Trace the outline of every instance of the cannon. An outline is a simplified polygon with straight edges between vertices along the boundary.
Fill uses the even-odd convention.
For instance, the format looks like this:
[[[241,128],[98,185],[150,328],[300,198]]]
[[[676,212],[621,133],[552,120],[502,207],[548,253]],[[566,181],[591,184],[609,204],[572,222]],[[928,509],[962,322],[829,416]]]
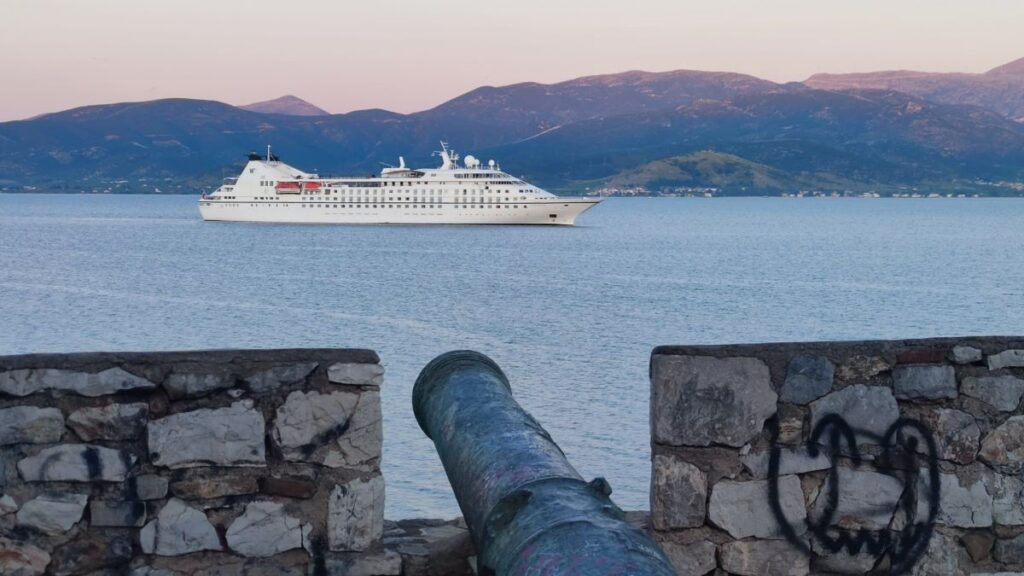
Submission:
[[[413,407],[418,424],[435,445],[476,546],[479,575],[576,575],[623,575],[668,576],[676,574],[664,553],[643,531],[625,522],[623,511],[610,500],[611,488],[602,477],[586,483],[542,426],[513,399],[510,383],[498,365],[485,355],[471,351],[453,351],[435,358],[420,373],[413,388]]]

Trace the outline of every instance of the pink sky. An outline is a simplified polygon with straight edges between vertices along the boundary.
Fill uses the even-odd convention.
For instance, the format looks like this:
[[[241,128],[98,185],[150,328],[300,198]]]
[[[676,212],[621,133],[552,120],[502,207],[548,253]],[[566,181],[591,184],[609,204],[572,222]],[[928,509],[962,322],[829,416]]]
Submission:
[[[686,68],[743,72],[778,81],[802,80],[813,73],[904,69],[980,72],[1024,55],[1024,3],[1019,0],[703,0],[517,0],[499,3],[458,0],[330,0],[173,0],[5,0],[0,7],[0,120],[16,119],[87,104],[157,99],[172,96],[213,99],[240,105],[292,93],[335,113],[371,107],[407,112],[428,108],[475,87],[529,81],[554,82],[579,76],[635,69],[658,71]]]

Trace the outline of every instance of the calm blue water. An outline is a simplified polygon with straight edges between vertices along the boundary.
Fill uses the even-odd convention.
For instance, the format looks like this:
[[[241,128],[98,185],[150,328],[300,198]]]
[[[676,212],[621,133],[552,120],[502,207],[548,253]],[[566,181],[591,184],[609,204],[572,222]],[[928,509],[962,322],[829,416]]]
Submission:
[[[193,197],[0,195],[0,354],[102,350],[157,350],[239,347],[366,347],[378,350],[388,371],[383,390],[388,517],[453,516],[458,512],[434,450],[417,427],[410,408],[411,385],[420,368],[435,355],[454,348],[473,348],[493,356],[509,374],[517,399],[544,424],[584,476],[605,475],[614,487],[616,502],[627,508],[646,508],[649,460],[647,363],[650,349],[657,344],[908,337],[1024,332],[1024,200],[614,199],[585,214],[578,228],[492,227],[367,227],[224,224],[200,222]]]

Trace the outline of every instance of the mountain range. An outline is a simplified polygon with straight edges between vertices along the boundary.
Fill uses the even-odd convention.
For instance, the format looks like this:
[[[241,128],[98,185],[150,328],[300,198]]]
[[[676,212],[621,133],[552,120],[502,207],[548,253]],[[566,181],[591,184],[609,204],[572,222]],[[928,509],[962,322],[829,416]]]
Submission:
[[[774,194],[799,190],[892,192],[911,189],[1000,195],[1020,193],[1024,175],[1024,58],[982,74],[945,74],[902,72],[813,76],[804,82],[781,84],[742,74],[692,71],[654,73],[637,71],[586,77],[553,84],[526,83],[478,88],[428,110],[407,115],[376,109],[333,115],[294,96],[240,106],[205,100],[172,99],[82,107],[18,121],[0,123],[0,191],[27,190],[198,193],[239,172],[246,153],[273,144],[275,152],[300,168],[325,174],[370,174],[403,155],[411,165],[430,165],[439,139],[485,160],[495,157],[507,171],[555,191],[574,193],[629,186],[658,191],[711,187],[723,194]]]
[[[831,90],[868,89],[892,90],[902,92],[940,103],[974,105],[992,110],[1018,121],[1024,121],[1024,57],[981,74],[920,72],[903,70],[856,74],[816,74],[803,83],[812,88]]]

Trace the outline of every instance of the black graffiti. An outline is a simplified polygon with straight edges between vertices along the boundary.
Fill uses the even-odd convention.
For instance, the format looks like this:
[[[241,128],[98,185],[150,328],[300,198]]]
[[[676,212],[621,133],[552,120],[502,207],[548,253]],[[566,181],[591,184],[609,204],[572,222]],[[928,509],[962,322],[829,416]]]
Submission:
[[[890,558],[890,574],[903,574],[913,567],[927,549],[940,505],[938,455],[935,441],[929,428],[917,420],[902,418],[893,423],[883,435],[852,428],[839,414],[829,414],[819,421],[808,438],[806,447],[811,458],[820,456],[823,446],[833,463],[818,498],[826,498],[822,512],[818,517],[807,519],[808,533],[828,552],[835,553],[845,550],[850,556],[866,552],[878,560],[885,554]],[[904,527],[898,531],[888,530],[846,529],[832,525],[840,503],[839,468],[836,463],[843,457],[856,468],[867,463],[857,447],[857,436],[870,438],[881,447],[882,453],[872,462],[874,471],[891,475],[901,480],[904,490],[897,504],[905,519]],[[812,552],[811,548],[785,516],[780,502],[778,481],[783,448],[778,442],[778,427],[776,422],[772,427],[771,447],[768,470],[769,502],[776,520],[786,538],[809,556]],[[926,469],[927,479],[925,494],[919,493],[918,482],[923,464]],[[919,498],[925,498],[927,513],[924,518],[918,518]]]

